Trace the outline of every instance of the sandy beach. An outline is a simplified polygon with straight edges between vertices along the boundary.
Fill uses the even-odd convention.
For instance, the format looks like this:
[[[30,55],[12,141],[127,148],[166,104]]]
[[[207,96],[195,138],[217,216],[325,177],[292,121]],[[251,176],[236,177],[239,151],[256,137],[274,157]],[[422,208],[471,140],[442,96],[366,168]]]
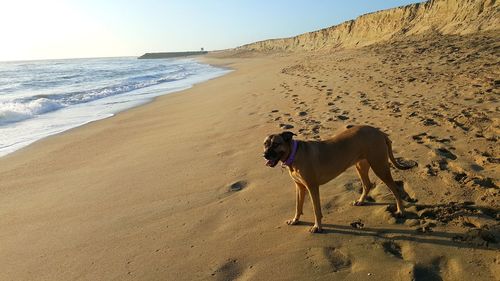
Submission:
[[[498,187],[499,165],[498,61],[499,31],[494,30],[464,35],[422,34],[350,49],[287,52],[244,49],[212,53],[202,58],[203,62],[231,68],[234,72],[183,91],[163,96],[150,103],[42,140],[0,159],[0,280],[500,280],[500,191]],[[395,218],[391,210],[394,200],[388,188],[372,174],[376,185],[366,206],[355,207],[351,203],[359,197],[361,186],[354,167],[320,188],[324,219],[324,233],[310,234],[307,229],[314,223],[310,199],[306,198],[302,223],[292,227],[284,223],[294,215],[295,189],[286,169],[266,167],[262,154],[262,142],[267,135],[287,129],[298,134],[297,139],[327,139],[349,124],[371,124],[390,135],[396,157],[417,161],[418,167],[404,171],[392,169],[393,176],[406,192],[406,218]]]

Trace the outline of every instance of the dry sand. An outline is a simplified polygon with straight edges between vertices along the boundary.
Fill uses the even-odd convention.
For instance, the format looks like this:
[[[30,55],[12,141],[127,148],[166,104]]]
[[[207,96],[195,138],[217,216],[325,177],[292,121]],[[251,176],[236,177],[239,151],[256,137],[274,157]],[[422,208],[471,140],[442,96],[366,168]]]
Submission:
[[[500,280],[498,163],[500,158],[497,144],[499,129],[498,100],[499,88],[498,33],[491,32],[462,37],[432,35],[345,51],[265,55],[251,52],[214,54],[204,60],[236,69],[232,73],[182,92],[164,96],[151,103],[46,139],[0,159],[0,280]],[[262,142],[267,134],[278,132],[287,125],[303,139],[326,139],[345,124],[373,124],[391,135],[396,156],[417,161],[419,167],[406,171],[393,170],[393,174],[408,193],[406,219],[394,219],[388,207],[394,201],[388,190],[378,179],[369,205],[354,208],[350,203],[358,197],[361,186],[354,169],[350,169],[333,181],[321,187],[325,232],[311,235],[307,230],[314,220],[308,198],[302,225],[288,226],[283,223],[294,214],[294,186],[286,171],[266,167],[262,158]]]

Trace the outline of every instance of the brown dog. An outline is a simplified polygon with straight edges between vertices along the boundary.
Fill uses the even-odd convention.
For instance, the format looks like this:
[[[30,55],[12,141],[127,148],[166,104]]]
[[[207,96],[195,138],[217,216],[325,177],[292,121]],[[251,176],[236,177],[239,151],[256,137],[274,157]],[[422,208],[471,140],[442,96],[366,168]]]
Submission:
[[[363,191],[360,198],[353,204],[357,206],[362,205],[372,186],[368,175],[370,166],[374,172],[389,188],[396,199],[396,215],[403,215],[403,206],[398,189],[392,177],[388,159],[399,169],[406,169],[411,168],[400,165],[393,157],[391,142],[387,135],[376,128],[368,126],[347,126],[346,130],[326,141],[299,141],[293,139],[294,133],[286,131],[280,134],[274,134],[267,137],[264,143],[264,158],[268,160],[267,165],[274,168],[280,160],[288,167],[290,175],[296,184],[296,209],[294,218],[285,222],[290,225],[297,224],[302,213],[304,199],[307,191],[311,199],[315,218],[315,225],[309,230],[314,233],[322,231],[321,221],[322,217],[320,202],[319,186],[325,184],[339,175],[351,166],[355,165],[359,176],[363,184]]]

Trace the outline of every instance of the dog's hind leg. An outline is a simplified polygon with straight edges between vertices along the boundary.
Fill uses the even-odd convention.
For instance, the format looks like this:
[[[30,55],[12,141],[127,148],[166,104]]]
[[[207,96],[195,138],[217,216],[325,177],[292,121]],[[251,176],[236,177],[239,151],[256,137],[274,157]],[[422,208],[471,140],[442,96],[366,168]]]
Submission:
[[[376,165],[370,165],[376,175],[386,184],[393,194],[395,198],[396,202],[396,208],[397,206],[396,215],[399,216],[403,216],[404,207],[401,198],[398,188],[392,177],[387,159],[383,159],[383,161],[379,161]]]
[[[294,218],[290,220],[285,221],[289,225],[294,225],[298,223],[301,215],[303,214],[303,206],[306,193],[306,189],[304,185],[298,182],[295,182],[296,186],[296,210]]]
[[[370,166],[367,160],[364,159],[359,161],[356,164],[356,169],[360,178],[362,182],[363,189],[362,193],[360,197],[357,201],[355,201],[353,205],[358,206],[359,206],[363,205],[366,198],[368,194],[373,186],[369,178],[369,172]]]

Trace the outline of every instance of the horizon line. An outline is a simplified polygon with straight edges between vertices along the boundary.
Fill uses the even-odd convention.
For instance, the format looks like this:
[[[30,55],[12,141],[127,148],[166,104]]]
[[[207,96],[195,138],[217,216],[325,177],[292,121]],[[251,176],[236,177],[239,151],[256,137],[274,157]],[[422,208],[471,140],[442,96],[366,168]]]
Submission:
[[[67,60],[88,59],[94,59],[115,58],[135,57],[137,58],[145,54],[149,53],[182,52],[191,52],[189,51],[161,51],[157,52],[146,52],[141,55],[128,55],[106,56],[101,56],[79,57],[74,57],[52,58],[42,58],[26,59],[22,59],[4,60],[0,59],[0,63],[12,63],[19,62],[42,61],[63,60]],[[208,52],[220,51],[222,50],[204,50]]]

